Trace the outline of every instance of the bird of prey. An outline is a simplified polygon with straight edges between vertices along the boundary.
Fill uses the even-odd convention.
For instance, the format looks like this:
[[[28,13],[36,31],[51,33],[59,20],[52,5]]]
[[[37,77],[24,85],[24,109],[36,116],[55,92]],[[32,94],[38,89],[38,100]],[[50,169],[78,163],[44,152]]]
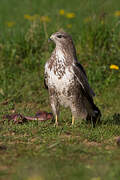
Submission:
[[[55,122],[56,126],[58,123],[59,109],[60,105],[63,105],[65,107],[69,107],[72,113],[72,125],[74,124],[75,120],[81,118],[81,119],[85,119],[93,122],[94,126],[96,122],[100,121],[101,112],[98,108],[94,103],[93,99],[94,93],[88,82],[87,76],[85,71],[82,65],[78,62],[76,54],[76,50],[71,36],[65,32],[56,32],[50,36],[50,40],[54,42],[56,46],[51,55],[51,56],[45,65],[45,69],[44,80],[45,86],[48,90],[50,99],[50,103],[52,108],[53,113],[55,117]]]

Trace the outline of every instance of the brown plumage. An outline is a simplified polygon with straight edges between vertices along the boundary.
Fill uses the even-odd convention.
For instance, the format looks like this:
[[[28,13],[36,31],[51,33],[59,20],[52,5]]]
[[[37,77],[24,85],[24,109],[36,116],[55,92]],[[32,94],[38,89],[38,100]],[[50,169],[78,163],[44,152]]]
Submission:
[[[87,76],[84,69],[77,59],[76,52],[71,36],[64,32],[57,32],[53,34],[52,34],[50,38],[56,45],[55,49],[54,50],[51,55],[50,59],[46,62],[45,69],[45,79],[44,81],[47,88],[48,88],[51,106],[54,114],[56,118],[56,124],[57,124],[59,112],[59,106],[62,105],[71,109],[72,115],[72,124],[74,124],[74,119],[78,119],[80,118],[89,120],[93,122],[93,124],[100,120],[101,115],[100,111],[94,103],[93,100],[93,96],[95,95],[88,82]]]

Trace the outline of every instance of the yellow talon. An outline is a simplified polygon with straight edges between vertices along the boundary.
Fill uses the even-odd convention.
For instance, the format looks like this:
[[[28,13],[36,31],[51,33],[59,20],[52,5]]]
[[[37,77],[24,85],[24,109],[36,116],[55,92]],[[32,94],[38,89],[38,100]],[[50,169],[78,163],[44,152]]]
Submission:
[[[55,125],[58,125],[58,116],[56,115]]]
[[[75,121],[75,119],[73,115],[72,117],[72,125],[74,125]]]

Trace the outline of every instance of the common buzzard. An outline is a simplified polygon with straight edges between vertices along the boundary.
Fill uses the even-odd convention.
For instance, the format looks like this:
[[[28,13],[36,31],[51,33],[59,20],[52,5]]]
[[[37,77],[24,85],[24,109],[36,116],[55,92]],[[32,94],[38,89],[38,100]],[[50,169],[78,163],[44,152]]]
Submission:
[[[50,100],[51,105],[53,113],[55,117],[55,122],[56,126],[58,123],[59,109],[60,105],[62,105],[66,107],[69,107],[72,113],[72,124],[74,124],[75,119],[82,118],[80,119],[85,119],[93,122],[94,126],[96,122],[96,121],[100,121],[100,117],[101,115],[100,111],[96,105],[94,104],[93,97],[95,95],[88,82],[87,76],[85,71],[81,64],[79,63],[77,59],[75,47],[72,40],[71,36],[69,35],[65,32],[56,32],[50,36],[50,40],[52,40],[56,45],[56,46],[49,59],[46,63],[45,66],[45,74],[44,79],[45,87],[48,88]]]

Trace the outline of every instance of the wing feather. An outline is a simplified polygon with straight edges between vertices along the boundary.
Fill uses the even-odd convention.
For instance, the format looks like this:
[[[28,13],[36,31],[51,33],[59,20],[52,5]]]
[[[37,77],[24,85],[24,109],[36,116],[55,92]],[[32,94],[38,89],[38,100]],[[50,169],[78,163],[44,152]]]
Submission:
[[[44,78],[44,86],[47,90],[48,89],[48,85],[47,82],[48,76],[46,70],[47,62],[45,65]]]
[[[82,89],[83,89],[85,94],[87,94],[85,95],[90,97],[88,98],[91,98],[96,95],[95,94],[94,92],[90,86],[88,82],[87,76],[84,69],[80,63],[79,62],[75,62],[77,63],[73,64],[73,68],[74,74],[76,77],[78,81],[82,87]]]
[[[47,85],[45,77],[44,78],[44,86],[47,90],[48,89],[48,85]]]

